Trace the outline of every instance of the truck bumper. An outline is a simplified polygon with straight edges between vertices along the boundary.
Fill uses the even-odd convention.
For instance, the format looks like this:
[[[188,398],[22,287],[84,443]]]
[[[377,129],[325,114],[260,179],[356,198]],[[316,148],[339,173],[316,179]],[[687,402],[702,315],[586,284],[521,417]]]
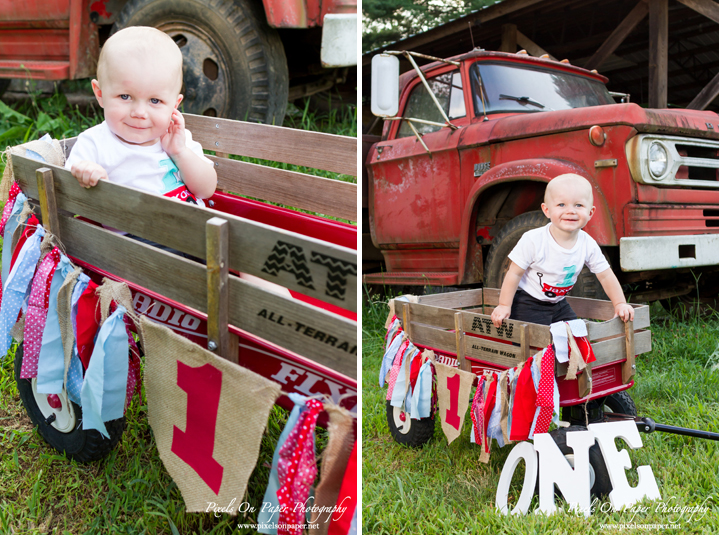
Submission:
[[[630,237],[620,239],[620,264],[622,271],[637,271],[661,269],[671,269],[702,266],[719,265],[719,234],[700,234],[698,235]]]
[[[324,16],[321,46],[321,61],[324,68],[343,67],[357,65],[358,13],[337,13]]]

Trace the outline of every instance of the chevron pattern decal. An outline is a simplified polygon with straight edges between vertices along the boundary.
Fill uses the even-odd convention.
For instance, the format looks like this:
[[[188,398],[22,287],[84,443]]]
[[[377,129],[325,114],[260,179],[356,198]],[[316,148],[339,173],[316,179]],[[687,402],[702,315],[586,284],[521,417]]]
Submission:
[[[267,259],[261,271],[277,277],[281,271],[285,271],[294,275],[299,285],[314,290],[313,280],[302,248],[286,242],[281,241],[277,241],[271,253]]]
[[[340,260],[329,256],[314,252],[311,252],[311,263],[320,264],[328,269],[328,273],[325,294],[344,301],[347,287],[347,275],[357,275],[357,265]]]

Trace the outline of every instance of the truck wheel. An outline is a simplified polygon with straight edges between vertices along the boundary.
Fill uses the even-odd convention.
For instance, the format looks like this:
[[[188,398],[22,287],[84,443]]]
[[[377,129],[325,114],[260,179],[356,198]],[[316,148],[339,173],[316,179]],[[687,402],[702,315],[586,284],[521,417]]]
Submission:
[[[598,498],[606,496],[612,489],[611,481],[599,446],[596,442],[589,450],[590,478],[590,487],[591,495]],[[550,434],[560,450],[565,456],[571,466],[574,467],[574,453],[572,448],[567,445],[566,440],[566,434],[569,432],[586,430],[587,428],[581,425],[573,425],[566,428],[559,428],[550,432]]]
[[[129,26],[152,26],[164,31],[175,40],[183,54],[183,110],[189,113],[281,125],[286,111],[289,83],[288,67],[282,43],[276,31],[267,25],[261,3],[250,0],[130,0],[123,8],[113,28],[113,32]]]
[[[434,416],[417,420],[411,419],[409,414],[396,407],[392,406],[389,401],[386,401],[386,412],[388,425],[391,433],[396,442],[400,444],[412,447],[419,447],[427,443],[433,437],[435,423]]]
[[[0,96],[2,96],[9,86],[12,81],[12,79],[4,79],[0,78]]]
[[[23,355],[23,347],[21,343],[15,354],[14,369],[19,395],[28,415],[37,427],[40,435],[54,448],[61,453],[65,453],[69,459],[84,463],[98,460],[108,455],[119,441],[125,428],[125,417],[104,423],[111,438],[105,438],[98,430],[82,430],[82,408],[67,398],[66,390],[52,399],[46,394],[38,393],[36,387],[37,379],[20,379]],[[50,424],[46,422],[55,415]],[[50,403],[57,407],[53,408]]]
[[[568,295],[575,297],[579,297],[595,299],[608,300],[609,299],[597,278],[596,274],[593,273],[585,266],[580,273],[573,288]]]
[[[549,221],[541,211],[533,211],[519,215],[508,222],[500,231],[494,239],[490,248],[484,271],[484,287],[491,288],[500,288],[504,277],[509,268],[511,262],[508,256],[523,234],[526,232],[546,225]]]

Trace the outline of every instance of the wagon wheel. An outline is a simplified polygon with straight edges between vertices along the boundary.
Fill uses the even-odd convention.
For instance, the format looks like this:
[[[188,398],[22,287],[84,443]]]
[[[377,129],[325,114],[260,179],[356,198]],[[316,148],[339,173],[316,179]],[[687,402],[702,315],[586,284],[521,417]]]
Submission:
[[[390,401],[386,401],[386,412],[388,425],[391,433],[396,442],[400,444],[412,447],[420,447],[429,441],[433,437],[435,424],[434,416],[417,420],[418,419],[411,419],[409,413],[403,411],[399,408],[391,405]]]
[[[261,3],[248,0],[130,0],[123,8],[113,28],[113,32],[125,27],[142,25],[156,27],[171,36],[179,46],[183,56],[183,110],[189,113],[281,125],[285,114],[289,85],[288,67],[282,43],[276,31],[267,25]]]
[[[104,423],[110,436],[109,440],[96,430],[82,430],[82,409],[68,398],[65,389],[60,395],[48,395],[37,392],[36,379],[20,379],[23,355],[23,344],[20,344],[15,354],[14,371],[19,394],[28,415],[38,428],[38,432],[51,446],[71,459],[80,462],[89,462],[98,460],[106,456],[120,440],[125,427],[125,417]]]
[[[532,211],[520,215],[514,218],[503,227],[493,241],[485,264],[484,277],[484,286],[490,288],[500,288],[505,275],[511,263],[508,256],[523,234],[526,232],[546,225],[549,221],[541,211]],[[576,297],[582,297],[596,299],[608,299],[595,274],[584,266],[572,290],[569,295]]]

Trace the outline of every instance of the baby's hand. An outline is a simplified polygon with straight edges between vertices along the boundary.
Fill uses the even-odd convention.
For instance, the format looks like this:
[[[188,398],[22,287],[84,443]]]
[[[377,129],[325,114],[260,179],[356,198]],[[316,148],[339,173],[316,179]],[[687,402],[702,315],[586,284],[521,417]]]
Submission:
[[[615,306],[615,315],[620,317],[624,322],[634,319],[634,311],[633,307],[626,303],[620,303]]]
[[[168,130],[161,138],[161,144],[163,149],[168,155],[172,157],[177,155],[184,150],[186,146],[185,139],[185,123],[184,118],[177,108],[172,111],[171,121]]]
[[[491,314],[491,318],[494,326],[498,328],[502,326],[502,321],[509,318],[511,313],[511,307],[503,305],[498,305]]]
[[[71,166],[71,173],[83,187],[88,188],[95,186],[100,179],[108,180],[108,175],[105,169],[97,163],[88,161],[79,161]]]

